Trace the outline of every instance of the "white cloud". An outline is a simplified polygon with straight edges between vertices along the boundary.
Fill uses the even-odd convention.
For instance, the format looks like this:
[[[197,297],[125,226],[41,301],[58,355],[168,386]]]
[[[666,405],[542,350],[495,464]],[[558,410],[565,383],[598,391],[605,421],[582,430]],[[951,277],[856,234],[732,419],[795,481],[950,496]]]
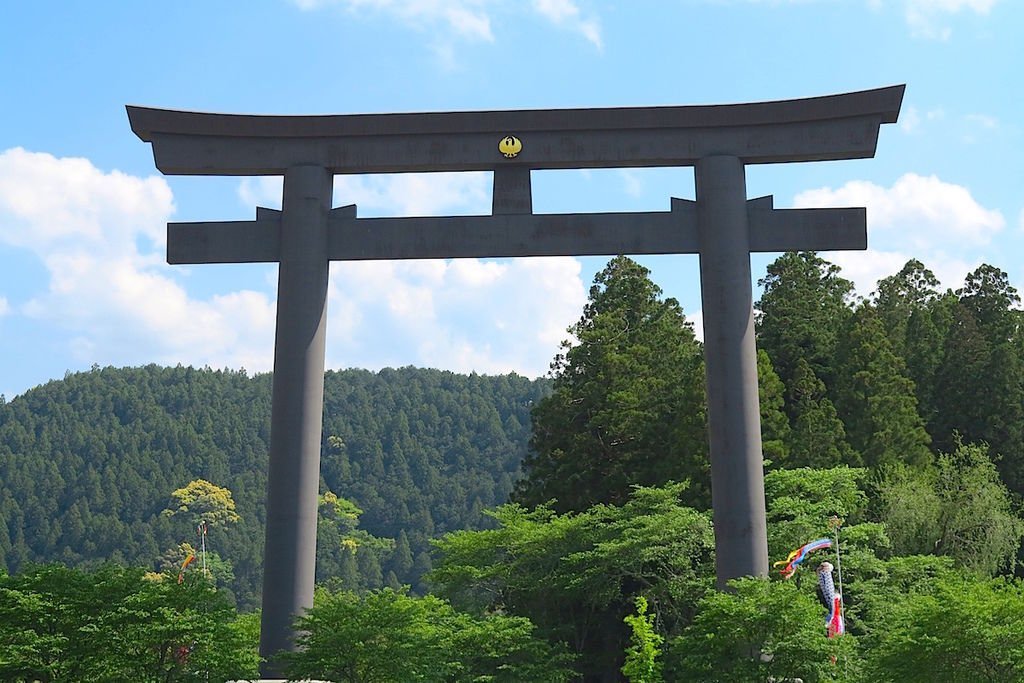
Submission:
[[[981,258],[966,260],[942,251],[930,252],[926,254],[883,250],[870,248],[864,251],[829,252],[824,257],[842,268],[841,276],[854,282],[857,293],[866,297],[876,290],[878,281],[899,272],[906,263],[913,258],[921,260],[928,269],[932,271],[941,284],[942,289],[956,289],[962,286],[967,274],[983,263]]]
[[[530,377],[544,374],[561,341],[567,337],[566,328],[578,318],[586,298],[578,260],[567,257],[508,260],[500,263],[473,259],[444,261],[348,262],[332,265],[328,358],[331,367],[358,366],[373,369],[410,364],[464,372],[501,373],[513,371]]]
[[[704,338],[703,313],[702,310],[698,310],[686,315],[687,320],[693,324],[694,328],[694,332],[697,339],[703,342]]]
[[[416,216],[478,214],[490,214],[491,174],[484,172],[445,172],[441,173],[415,173],[356,176],[334,176],[334,205],[356,204],[360,217],[386,216]],[[239,198],[245,206],[259,205],[281,208],[282,182],[280,177],[243,178],[239,186]]]
[[[238,292],[205,300],[193,299],[173,278],[164,261],[165,224],[174,210],[171,190],[162,177],[137,178],[115,171],[105,173],[85,159],[61,158],[16,148],[0,153],[0,241],[28,250],[49,270],[49,285],[32,295],[22,312],[70,337],[68,348],[81,363],[123,363],[156,362],[266,369],[271,357],[274,317],[273,304],[265,295],[254,292]]]
[[[874,290],[878,279],[894,274],[911,258],[919,258],[946,287],[957,288],[967,274],[981,263],[980,251],[1007,223],[1001,213],[981,206],[965,187],[943,181],[934,176],[922,176],[908,172],[888,188],[866,181],[852,181],[837,189],[823,188],[803,192],[794,197],[796,207],[824,207],[865,206],[867,210],[870,249],[863,252],[830,252],[827,258],[843,268],[843,275],[854,282],[859,293],[866,296]]]
[[[371,368],[411,364],[467,372],[517,372],[531,377],[544,374],[561,341],[567,337],[566,328],[579,317],[586,297],[578,260],[570,258],[538,258],[499,261],[472,259],[354,262],[332,264],[328,332],[328,366]],[[355,176],[336,176],[334,190],[334,205],[356,203],[359,217],[382,215],[403,216],[490,214],[490,174],[473,172]],[[243,179],[238,192],[243,203],[280,206],[281,178]]]
[[[10,307],[8,301],[5,297],[0,296],[0,317],[4,316],[10,312]]]
[[[973,197],[968,189],[962,186],[945,182],[934,176],[925,176],[909,173],[899,178],[891,187],[886,188],[868,181],[852,181],[837,189],[823,188],[802,192],[795,197],[794,202],[797,207],[867,206],[869,230],[872,236],[884,237],[889,242],[898,241],[900,245],[912,250],[933,249],[946,245],[977,246],[987,244],[991,237],[1005,227],[1005,219],[999,211],[984,208]]]
[[[56,158],[50,155],[13,148],[0,154],[0,203],[5,219],[0,225],[0,240],[9,244],[40,251],[71,242],[81,245],[109,246],[119,250],[132,249],[135,238],[142,236],[158,246],[163,244],[165,232],[162,222],[173,210],[171,192],[165,181],[160,177],[138,178],[115,171],[105,175],[83,158]]]
[[[10,150],[0,155],[0,241],[23,248],[45,266],[50,276],[19,310],[54,331],[52,336],[81,364],[179,363],[264,371],[271,369],[276,311],[273,296],[261,291],[230,291],[198,297],[184,287],[189,269],[166,266],[159,238],[174,209],[171,192],[162,177],[140,178],[100,170],[84,159],[60,159],[47,154]],[[409,364],[488,373],[515,371],[528,376],[542,375],[587,299],[579,260],[567,257],[490,261],[472,260],[333,263],[329,295],[328,362],[331,367],[378,367]],[[398,215],[489,211],[488,174],[436,174],[337,179],[336,192],[375,212]],[[280,195],[280,179],[244,182],[239,191],[246,201],[275,204]]]

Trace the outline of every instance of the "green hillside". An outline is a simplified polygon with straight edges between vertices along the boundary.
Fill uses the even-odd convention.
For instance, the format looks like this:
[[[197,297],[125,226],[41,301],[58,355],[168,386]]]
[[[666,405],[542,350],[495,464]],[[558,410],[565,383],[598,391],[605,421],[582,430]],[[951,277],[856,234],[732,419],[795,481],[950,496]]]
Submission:
[[[235,580],[231,588],[241,606],[257,604],[263,543],[264,496],[270,417],[270,375],[151,366],[138,368],[97,368],[46,384],[0,406],[0,565],[13,572],[29,562],[58,561],[77,566],[109,560],[157,568],[157,558],[184,541],[197,545],[194,531],[181,520],[160,515],[170,504],[170,493],[198,477],[231,490],[242,521],[229,527],[210,529],[210,548],[232,562]],[[359,574],[346,577],[360,588],[380,586],[385,581],[418,584],[419,576],[431,567],[426,539],[449,530],[480,526],[482,509],[504,503],[517,478],[529,436],[531,404],[546,394],[548,384],[513,375],[490,377],[408,368],[372,372],[356,370],[327,373],[325,385],[324,450],[322,468],[325,489],[353,502],[363,511],[358,526],[373,536],[395,540],[379,551],[349,553]],[[345,575],[345,554],[321,541],[321,574]]]

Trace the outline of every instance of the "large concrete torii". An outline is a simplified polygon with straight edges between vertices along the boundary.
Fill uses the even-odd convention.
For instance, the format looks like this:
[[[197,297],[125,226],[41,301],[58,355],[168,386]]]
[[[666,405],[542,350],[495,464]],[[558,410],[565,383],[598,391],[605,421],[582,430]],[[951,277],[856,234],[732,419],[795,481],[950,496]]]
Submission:
[[[866,249],[866,220],[864,208],[776,210],[770,196],[747,201],[744,165],[873,157],[881,124],[896,122],[904,93],[903,85],[824,97],[737,105],[318,116],[233,116],[127,106],[132,131],[152,146],[157,169],[168,175],[283,175],[282,211],[257,208],[255,221],[168,224],[168,263],[279,262],[279,274],[260,652],[265,657],[264,676],[282,674],[274,654],[294,648],[292,620],[311,605],[314,587],[318,484],[321,443],[328,264],[332,260],[699,253],[705,347],[717,585],[739,576],[767,574],[768,558],[749,252]],[[673,199],[668,212],[533,214],[530,170],[695,166],[696,201]],[[358,218],[355,205],[331,209],[333,174],[492,170],[494,187],[491,216]]]

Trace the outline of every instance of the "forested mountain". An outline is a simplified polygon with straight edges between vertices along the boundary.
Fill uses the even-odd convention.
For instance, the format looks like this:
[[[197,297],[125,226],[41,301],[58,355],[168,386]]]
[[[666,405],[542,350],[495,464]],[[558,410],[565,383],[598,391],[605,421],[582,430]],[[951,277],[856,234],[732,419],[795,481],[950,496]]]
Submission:
[[[65,376],[0,405],[0,566],[14,572],[29,562],[60,561],[72,565],[110,560],[158,568],[183,541],[197,545],[195,532],[185,520],[160,514],[169,506],[172,492],[199,478],[230,489],[241,521],[209,532],[209,547],[232,565],[235,580],[230,586],[240,605],[256,605],[261,572],[271,377],[237,372],[149,366],[138,368],[104,368]],[[547,392],[547,383],[513,375],[490,377],[402,367],[373,373],[356,369],[326,375],[322,488],[359,506],[358,528],[387,542],[332,547],[329,540],[352,534],[353,518],[336,534],[322,533],[319,546],[319,577],[341,576],[348,588],[378,587],[384,583],[416,583],[430,565],[427,539],[450,530],[478,527],[482,509],[504,503],[517,477],[529,436],[531,405]]]

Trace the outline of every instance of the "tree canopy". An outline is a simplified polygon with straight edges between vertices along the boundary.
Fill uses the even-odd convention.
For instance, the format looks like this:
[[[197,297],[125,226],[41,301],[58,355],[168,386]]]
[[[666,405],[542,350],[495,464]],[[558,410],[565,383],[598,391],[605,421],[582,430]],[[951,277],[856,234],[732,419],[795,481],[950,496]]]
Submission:
[[[705,505],[709,500],[709,470],[705,432],[704,374],[701,347],[677,300],[661,298],[661,289],[650,280],[648,270],[629,258],[616,256],[596,277],[581,319],[568,330],[573,339],[566,340],[551,366],[552,392],[533,408],[531,450],[523,464],[525,473],[512,499],[530,506],[549,502],[555,511],[582,510],[597,503],[623,503],[633,486],[688,480],[691,486],[684,495]]]

